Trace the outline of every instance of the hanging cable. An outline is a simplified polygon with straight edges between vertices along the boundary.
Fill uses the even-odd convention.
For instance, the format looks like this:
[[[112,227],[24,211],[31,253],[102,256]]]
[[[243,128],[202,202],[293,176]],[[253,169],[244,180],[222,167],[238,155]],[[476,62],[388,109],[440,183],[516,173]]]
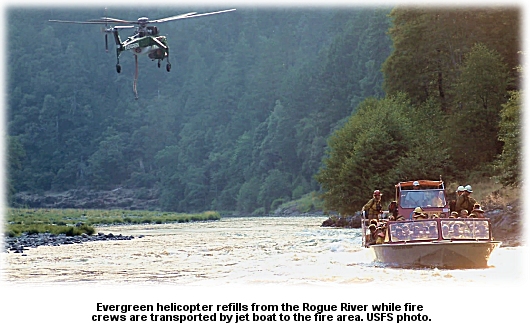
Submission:
[[[138,70],[138,57],[135,53],[134,58],[135,56],[135,75],[133,83],[133,89],[135,96],[136,101],[138,98],[137,88]]]

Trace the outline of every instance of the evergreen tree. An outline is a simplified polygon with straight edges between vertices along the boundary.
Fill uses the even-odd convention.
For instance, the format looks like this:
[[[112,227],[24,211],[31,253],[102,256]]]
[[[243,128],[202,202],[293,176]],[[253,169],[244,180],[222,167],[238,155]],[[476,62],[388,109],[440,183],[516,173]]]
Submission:
[[[502,147],[497,138],[501,109],[506,100],[506,93],[509,86],[509,73],[499,54],[490,50],[481,44],[477,44],[466,56],[460,70],[460,75],[454,83],[455,99],[457,104],[454,108],[455,112],[451,120],[453,124],[452,131],[456,131],[457,136],[452,137],[451,145],[454,159],[465,166],[478,166],[483,163],[490,162],[500,153]]]
[[[503,107],[501,111],[501,116],[499,136],[499,140],[504,144],[502,152],[497,161],[495,166],[499,174],[500,180],[503,185],[512,186],[520,186],[522,182],[522,173],[521,168],[523,165],[524,158],[521,153],[521,125],[520,121],[522,108],[521,95],[521,91],[513,91],[509,100]]]

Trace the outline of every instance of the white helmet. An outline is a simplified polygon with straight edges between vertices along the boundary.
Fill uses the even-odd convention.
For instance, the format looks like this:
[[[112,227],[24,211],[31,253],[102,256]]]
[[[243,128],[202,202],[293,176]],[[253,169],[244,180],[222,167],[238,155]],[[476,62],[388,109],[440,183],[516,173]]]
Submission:
[[[457,188],[457,192],[464,192],[466,190],[464,186],[460,186]]]
[[[465,191],[469,192],[470,193],[474,192],[473,191],[471,185],[466,185],[465,187]]]

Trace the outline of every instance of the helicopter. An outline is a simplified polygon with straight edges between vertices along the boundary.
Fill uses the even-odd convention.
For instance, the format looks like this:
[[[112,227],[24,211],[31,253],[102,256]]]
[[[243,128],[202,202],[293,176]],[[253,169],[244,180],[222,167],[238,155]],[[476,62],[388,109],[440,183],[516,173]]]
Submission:
[[[52,20],[48,20],[50,22],[80,24],[101,24],[106,26],[102,30],[105,34],[105,48],[108,53],[108,34],[112,34],[114,38],[116,46],[116,58],[117,56],[116,69],[117,73],[121,73],[121,66],[119,62],[121,53],[125,51],[129,51],[133,53],[135,57],[136,68],[135,79],[133,85],[133,89],[137,98],[136,84],[138,75],[138,56],[147,55],[152,61],[157,60],[157,64],[160,69],[161,63],[166,58],[166,69],[169,73],[171,69],[171,64],[169,60],[169,47],[166,36],[160,35],[160,31],[157,26],[151,25],[154,23],[162,23],[176,20],[192,18],[218,14],[234,11],[237,9],[227,9],[213,12],[203,13],[192,12],[164,18],[152,20],[146,17],[141,17],[136,20],[132,21],[106,17],[84,21]],[[123,29],[131,29],[135,27],[135,33],[122,41],[119,32]]]

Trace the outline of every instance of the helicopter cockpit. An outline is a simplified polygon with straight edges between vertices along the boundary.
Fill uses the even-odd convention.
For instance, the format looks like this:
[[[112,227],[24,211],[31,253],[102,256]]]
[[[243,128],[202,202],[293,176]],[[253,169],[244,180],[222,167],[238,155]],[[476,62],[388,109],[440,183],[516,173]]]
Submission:
[[[139,37],[150,36],[158,36],[159,34],[159,28],[156,26],[148,26],[146,27],[139,27],[137,32]]]

